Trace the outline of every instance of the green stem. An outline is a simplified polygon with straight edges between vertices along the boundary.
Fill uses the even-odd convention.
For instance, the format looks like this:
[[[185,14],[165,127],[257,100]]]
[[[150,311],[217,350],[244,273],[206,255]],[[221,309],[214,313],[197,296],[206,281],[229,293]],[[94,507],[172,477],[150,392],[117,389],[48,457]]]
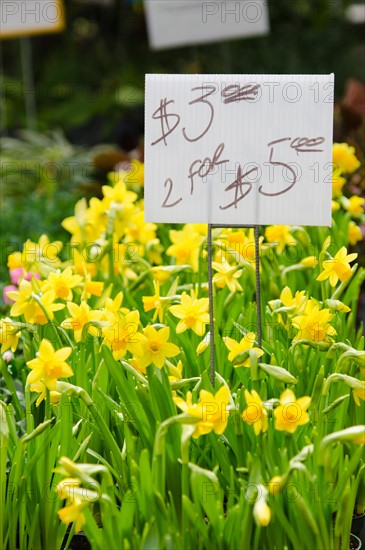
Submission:
[[[4,539],[5,509],[6,499],[6,486],[7,480],[6,469],[8,438],[9,433],[7,419],[7,406],[0,401],[0,548],[5,548]]]
[[[54,323],[50,317],[48,312],[38,295],[34,293],[32,293],[31,297],[36,301],[42,310],[47,320],[51,326],[56,338],[62,348],[63,344],[61,338],[54,324]]]
[[[13,379],[9,372],[7,368],[7,364],[0,358],[0,371],[5,381],[6,387],[11,391],[13,402],[14,407],[19,420],[24,419],[24,412],[14,385]]]
[[[116,466],[116,470],[120,476],[119,483],[122,483],[121,472],[123,471],[124,465],[121,451],[110,431],[105,421],[92,400],[88,394],[83,388],[72,385],[65,382],[57,382],[57,391],[64,391],[69,395],[75,395],[81,399],[88,409],[94,418],[98,426],[107,448],[109,452],[114,458]]]

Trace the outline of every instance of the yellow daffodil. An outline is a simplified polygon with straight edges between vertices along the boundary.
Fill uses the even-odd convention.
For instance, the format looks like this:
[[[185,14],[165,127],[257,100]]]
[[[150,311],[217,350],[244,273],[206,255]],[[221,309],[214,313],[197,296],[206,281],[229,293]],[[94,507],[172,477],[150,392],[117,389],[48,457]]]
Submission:
[[[361,400],[365,401],[365,383],[364,381],[364,386],[361,388],[355,388],[352,390],[352,394],[355,402],[357,406],[360,406],[360,400]]]
[[[138,331],[140,320],[138,311],[130,311],[122,319],[118,319],[113,315],[110,316],[110,326],[103,327],[102,332],[105,344],[110,347],[113,353],[113,357],[117,360],[121,359],[128,351],[138,357],[138,362],[140,362],[140,358],[143,354],[143,349],[142,344],[146,339],[144,335]]]
[[[31,283],[24,279],[20,282],[19,290],[15,291],[7,291],[7,297],[14,301],[10,314],[16,317],[23,314],[27,322],[32,322],[30,321],[35,306],[33,302],[32,295],[34,290]]]
[[[212,262],[213,269],[218,272],[213,276],[213,283],[218,287],[223,289],[226,285],[230,291],[230,292],[241,291],[243,290],[240,284],[237,279],[242,275],[242,269],[238,270],[237,266],[232,266],[226,261],[222,262],[224,263]]]
[[[119,317],[119,314],[125,315],[129,312],[128,308],[121,307],[122,302],[124,297],[123,292],[119,292],[115,297],[114,299],[107,297],[105,303],[104,310],[109,313],[112,313],[114,316]]]
[[[81,299],[83,300],[87,300],[91,295],[95,296],[100,297],[103,291],[104,287],[104,282],[96,281],[92,281],[89,275],[86,275],[84,283],[84,288]]]
[[[265,237],[268,242],[277,244],[277,253],[279,254],[282,252],[286,245],[292,245],[296,244],[296,241],[290,232],[290,225],[274,225],[272,226],[268,226],[265,231]]]
[[[201,435],[209,433],[213,431],[219,435],[225,431],[228,421],[229,411],[226,409],[230,399],[230,394],[229,390],[226,386],[222,386],[215,395],[205,390],[201,390],[199,396],[199,401],[193,405],[192,400],[192,394],[188,391],[185,402],[181,397],[175,396],[174,399],[175,404],[186,414],[197,420],[193,437],[196,438]]]
[[[240,229],[239,230],[229,229],[224,232],[221,236],[222,242],[222,249],[218,250],[216,253],[224,256],[219,260],[222,261],[225,259],[232,258],[238,261],[240,257],[251,264],[255,264],[255,246],[254,229],[250,228],[247,236],[245,231]],[[264,239],[264,236],[260,236],[259,241],[260,247]]]
[[[335,198],[340,197],[342,194],[342,189],[345,183],[346,183],[346,179],[340,175],[339,171],[334,169],[332,177],[332,196]]]
[[[254,348],[255,337],[255,333],[251,332],[245,335],[239,342],[229,337],[223,337],[224,342],[226,346],[230,352],[228,355],[228,360],[233,361],[236,357],[239,354],[250,349],[255,350],[259,358],[263,355],[263,351],[255,346]],[[242,367],[240,366],[250,367],[250,357],[242,363],[234,365],[236,367]]]
[[[83,301],[80,305],[70,302],[67,303],[67,307],[71,316],[63,321],[61,325],[64,328],[71,329],[74,331],[74,335],[76,342],[80,342],[81,340],[86,338],[88,334],[94,336],[98,336],[100,332],[97,326],[97,322],[103,320],[104,314],[102,311],[92,310],[88,304]]]
[[[129,187],[134,187],[136,184],[140,186],[144,186],[144,163],[137,159],[133,159],[130,163],[130,168],[121,174],[125,183]]]
[[[352,221],[350,221],[348,229],[348,238],[350,245],[354,246],[355,244],[363,239],[362,232],[359,226]]]
[[[332,213],[333,213],[339,210],[340,209],[340,205],[337,201],[333,200],[331,202],[331,209]]]
[[[122,180],[119,180],[114,187],[108,186],[106,185],[102,186],[102,191],[104,196],[106,200],[105,203],[108,208],[112,202],[122,204],[123,206],[134,203],[138,197],[136,193],[128,190],[125,184]]]
[[[182,230],[170,230],[169,234],[172,245],[167,249],[166,254],[176,259],[176,265],[190,264],[193,267],[194,271],[198,271],[198,265],[199,249],[204,237],[196,231],[192,224],[186,224]]]
[[[170,363],[168,363],[169,375],[169,379],[170,383],[182,379],[182,375],[183,367],[181,360],[179,360],[176,366],[175,366]]]
[[[194,291],[192,291],[190,296],[184,291],[181,296],[181,304],[170,306],[169,311],[180,320],[176,327],[176,332],[179,334],[190,328],[198,335],[201,336],[205,333],[205,327],[209,322],[209,314],[208,312],[209,302],[208,298],[203,298],[199,299],[195,297]]]
[[[317,342],[328,340],[327,338],[336,334],[335,330],[330,323],[333,317],[329,309],[320,309],[319,305],[314,302],[310,301],[307,305],[306,309],[304,313],[293,318],[292,323],[293,326],[298,329],[298,333],[292,341],[303,340],[301,339]]]
[[[86,261],[84,254],[79,252],[76,248],[72,248],[72,260],[74,272],[84,277],[88,273],[91,277],[96,275],[97,267],[96,263],[90,263]]]
[[[128,190],[124,182],[119,180],[114,187],[103,185],[102,190],[104,197],[104,202],[108,210],[108,216],[109,216],[107,228],[109,233],[115,232],[117,243],[125,234],[126,228],[130,226],[131,218],[135,211],[135,206],[134,204],[138,196],[133,192]]]
[[[10,348],[13,353],[17,349],[19,338],[21,333],[14,322],[8,317],[0,320],[0,334],[1,354]]]
[[[226,228],[219,237],[225,242],[226,242],[228,247],[234,250],[238,248],[237,245],[241,246],[245,243],[247,238],[244,229],[240,229]]]
[[[344,281],[350,278],[352,274],[351,269],[349,263],[353,261],[357,258],[358,254],[356,253],[351,254],[347,254],[347,249],[343,246],[337,253],[333,259],[329,260],[325,260],[322,264],[323,270],[321,274],[317,277],[317,281],[323,281],[329,278],[330,285],[333,287],[337,285],[338,280]]]
[[[170,334],[170,327],[164,327],[158,330],[151,326],[147,326],[143,332],[145,339],[142,344],[143,348],[143,353],[138,357],[138,361],[141,368],[144,368],[151,364],[153,364],[161,369],[163,366],[166,358],[174,357],[180,353],[180,350],[178,346],[168,341]]]
[[[74,478],[69,477],[69,478],[64,479],[57,484],[56,490],[58,494],[61,499],[69,499],[71,500],[74,494],[73,489],[75,488],[79,488],[81,482],[79,478],[73,477]],[[63,468],[57,468],[58,471],[62,469]]]
[[[142,299],[144,307],[144,311],[147,312],[153,310],[155,310],[152,321],[156,319],[157,315],[161,324],[163,321],[163,307],[160,294],[160,283],[156,280],[153,281],[154,287],[154,292],[155,292],[153,296],[143,296]]]
[[[263,404],[262,400],[255,390],[252,390],[251,393],[247,390],[244,391],[247,408],[242,412],[242,417],[245,422],[249,424],[253,424],[254,432],[257,437],[261,432],[266,432],[268,428],[268,414],[266,409]]]
[[[50,242],[50,241],[47,235],[42,235],[37,243],[33,242],[29,239],[25,242],[22,252],[15,252],[9,255],[8,260],[8,266],[10,270],[22,267],[26,272],[30,272],[42,274],[44,266],[48,265],[56,268],[60,263],[58,256],[61,251],[63,246],[61,241]]]
[[[207,236],[208,228],[207,224],[201,223],[195,223],[191,224],[196,232],[205,237]]]
[[[12,299],[14,303],[11,309],[10,314],[15,317],[23,315],[27,323],[45,324],[53,320],[55,311],[58,311],[64,308],[64,304],[53,303],[56,297],[53,290],[49,290],[41,294],[35,293],[31,282],[24,279],[20,283],[18,291],[11,291],[7,293],[7,296]]]
[[[342,173],[346,173],[350,174],[354,172],[360,165],[360,161],[356,158],[355,149],[354,147],[350,146],[346,143],[334,143],[332,147],[332,158],[335,170],[339,170],[341,174]]]
[[[139,359],[140,361],[140,357],[135,356],[134,358],[128,359],[128,361],[133,368],[138,372],[144,376],[146,375],[146,367],[142,367],[140,364]]]
[[[58,511],[58,515],[62,523],[67,525],[70,523],[75,523],[75,533],[78,533],[82,528],[86,521],[83,511],[86,507],[88,503],[80,499],[76,499],[73,503],[66,506]]]
[[[246,250],[245,243],[247,239],[246,235],[243,229],[234,230],[236,229],[226,228],[228,229],[223,230],[217,239],[217,241],[220,245],[220,247],[217,247],[214,257],[215,261],[221,263],[230,259],[237,261],[238,254],[246,258],[245,252]],[[253,251],[254,254],[254,248]]]
[[[160,282],[158,283],[163,284],[169,280],[172,275],[172,273],[170,269],[166,269],[171,266],[165,266],[159,265],[161,266],[156,266],[151,269],[151,271],[155,281]]]
[[[80,531],[86,520],[83,511],[92,502],[94,502],[99,499],[99,494],[98,492],[80,487],[80,480],[76,478],[66,478],[59,483],[56,488],[58,494],[61,499],[67,499],[67,505],[57,512],[62,523],[66,524],[73,523],[75,524],[75,534]]]
[[[294,392],[287,388],[280,396],[280,405],[274,410],[275,424],[275,428],[280,431],[285,431],[289,433],[294,433],[298,426],[301,426],[309,422],[310,419],[307,410],[311,402],[311,398],[307,396],[296,399]]]
[[[126,229],[125,242],[140,243],[145,245],[151,241],[156,238],[157,225],[153,223],[144,221],[144,210],[137,210],[132,214],[130,219],[130,223]]]
[[[158,283],[163,284],[166,282],[174,275],[184,270],[192,271],[191,265],[185,265],[181,266],[177,265],[158,265],[151,268],[151,272],[153,276],[155,281],[160,282]]]
[[[344,204],[345,208],[353,217],[357,217],[364,213],[364,209],[365,199],[361,197],[355,195],[346,200],[344,200]]]
[[[292,313],[299,313],[303,311],[305,307],[307,299],[304,291],[296,291],[294,297],[290,289],[287,285],[282,291],[280,295],[280,299],[284,306],[292,308]]]
[[[35,382],[31,385],[31,391],[41,394],[37,397],[36,404],[37,408],[44,399],[45,399],[46,395],[47,388],[44,382],[40,380]],[[53,406],[58,405],[61,395],[58,391],[52,390],[50,392],[50,402]]]
[[[66,359],[71,355],[72,349],[69,347],[62,348],[56,351],[51,343],[46,339],[42,339],[36,358],[27,362],[27,365],[31,370],[27,378],[27,382],[30,386],[31,391],[38,391],[39,389],[38,383],[41,382],[50,390],[55,390],[57,379],[72,376],[73,372],[70,366],[66,363]]]
[[[106,211],[107,211],[108,207],[105,200],[101,200],[95,197],[92,197],[89,202],[89,206],[85,212],[85,217],[87,225],[100,229],[100,232],[104,232],[106,229],[108,218]]]
[[[46,292],[49,290],[53,290],[55,294],[56,298],[58,298],[66,300],[71,301],[73,297],[72,289],[78,285],[82,282],[82,277],[79,275],[74,275],[72,267],[68,267],[62,272],[59,270],[50,273],[47,279],[43,284],[42,291]]]
[[[81,243],[94,243],[105,229],[103,225],[92,223],[88,215],[87,201],[84,197],[76,203],[74,210],[75,215],[67,218],[62,221],[61,225],[72,235],[71,242],[78,246]]]

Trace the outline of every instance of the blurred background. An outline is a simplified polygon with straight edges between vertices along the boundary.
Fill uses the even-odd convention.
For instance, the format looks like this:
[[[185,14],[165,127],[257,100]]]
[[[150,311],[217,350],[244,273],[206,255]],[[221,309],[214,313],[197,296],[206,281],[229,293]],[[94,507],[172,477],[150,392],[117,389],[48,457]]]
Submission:
[[[27,238],[37,239],[44,231],[54,238],[63,237],[59,221],[72,213],[75,202],[79,197],[97,195],[108,174],[118,163],[127,161],[132,156],[143,160],[144,102],[144,73],[335,73],[335,107],[334,140],[353,144],[363,165],[365,144],[364,131],[365,85],[364,5],[354,6],[352,0],[270,0],[267,4],[269,28],[266,34],[217,42],[154,50],[150,47],[146,22],[146,4],[139,0],[64,0],[64,25],[63,32],[0,39],[1,55],[1,203],[2,243],[21,243]],[[358,194],[363,191],[363,175],[356,174],[353,184]]]

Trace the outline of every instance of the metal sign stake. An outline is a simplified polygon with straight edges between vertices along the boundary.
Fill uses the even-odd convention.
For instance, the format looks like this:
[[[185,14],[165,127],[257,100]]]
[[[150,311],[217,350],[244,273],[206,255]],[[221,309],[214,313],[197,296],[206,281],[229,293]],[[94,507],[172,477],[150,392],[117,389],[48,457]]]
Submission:
[[[26,114],[27,126],[28,129],[35,130],[37,117],[35,94],[34,75],[33,69],[32,52],[31,41],[29,37],[24,37],[19,39],[20,44],[21,60],[23,82],[24,90]]]

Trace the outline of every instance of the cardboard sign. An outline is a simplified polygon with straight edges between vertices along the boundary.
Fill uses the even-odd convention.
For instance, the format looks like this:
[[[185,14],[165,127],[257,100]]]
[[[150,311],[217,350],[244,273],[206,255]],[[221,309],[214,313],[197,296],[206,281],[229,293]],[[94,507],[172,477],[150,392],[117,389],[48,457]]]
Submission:
[[[332,143],[334,75],[146,75],[145,120],[145,221],[178,223],[251,224],[272,224],[331,225]]]
[[[14,38],[24,36],[57,32],[62,31],[65,25],[62,0],[0,0],[0,38]]]
[[[213,1],[199,0],[146,0],[144,3],[151,48],[158,49],[210,42],[215,42],[229,39],[266,34],[269,29],[268,12],[265,0],[243,0],[237,1],[217,0]]]

